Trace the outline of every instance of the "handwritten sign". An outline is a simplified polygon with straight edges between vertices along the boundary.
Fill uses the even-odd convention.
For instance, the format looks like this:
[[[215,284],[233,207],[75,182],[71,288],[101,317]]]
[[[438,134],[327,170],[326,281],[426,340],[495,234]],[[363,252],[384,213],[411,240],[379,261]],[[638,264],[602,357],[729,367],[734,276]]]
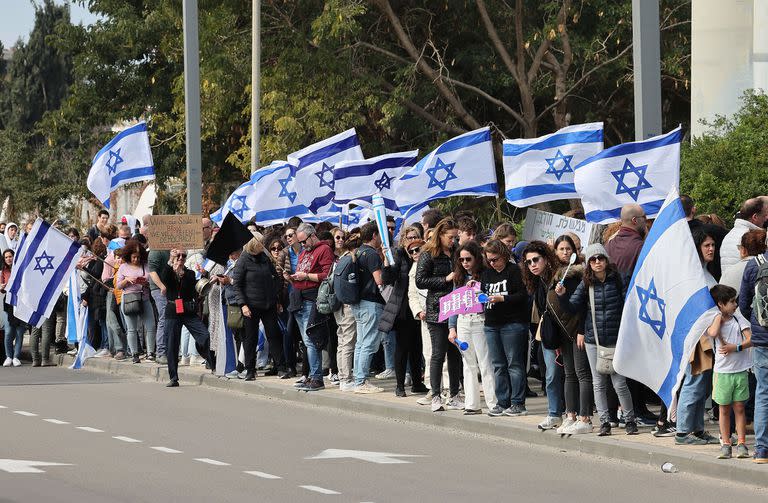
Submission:
[[[447,295],[440,298],[439,303],[440,308],[438,321],[441,322],[455,315],[461,315],[475,313],[481,313],[483,309],[483,305],[477,301],[478,290],[473,287],[466,286],[455,290]]]
[[[203,248],[202,219],[200,213],[190,215],[153,215],[145,219],[144,223],[147,227],[147,236],[151,250],[185,249],[186,250]]]
[[[558,237],[568,232],[574,233],[580,238],[582,247],[585,248],[589,244],[597,241],[600,226],[589,223],[584,220],[576,219],[531,208],[527,209],[525,226],[522,239],[526,241],[540,240],[546,242],[550,240],[554,241]]]

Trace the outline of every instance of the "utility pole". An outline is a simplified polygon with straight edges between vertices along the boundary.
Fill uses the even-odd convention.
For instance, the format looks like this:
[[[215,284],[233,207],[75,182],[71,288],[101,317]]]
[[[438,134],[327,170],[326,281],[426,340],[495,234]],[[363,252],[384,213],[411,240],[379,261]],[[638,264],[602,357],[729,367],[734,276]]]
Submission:
[[[200,214],[202,210],[201,144],[200,107],[199,47],[198,34],[198,7],[197,0],[183,0],[184,73],[185,107],[187,190],[187,214]]]
[[[634,85],[635,139],[639,141],[662,134],[661,102],[659,5],[658,0],[632,0],[633,45]]]
[[[261,0],[252,0],[252,118],[251,127],[252,133],[251,156],[251,172],[254,173],[260,166],[260,75],[260,61],[261,45],[260,34]]]

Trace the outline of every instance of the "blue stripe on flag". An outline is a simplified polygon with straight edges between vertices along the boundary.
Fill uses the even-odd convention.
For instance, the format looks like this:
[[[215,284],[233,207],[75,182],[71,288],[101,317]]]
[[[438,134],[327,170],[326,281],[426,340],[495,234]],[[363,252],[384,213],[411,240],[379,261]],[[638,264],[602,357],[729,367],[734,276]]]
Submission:
[[[549,194],[556,194],[571,193],[576,194],[574,183],[567,183],[565,184],[556,184],[536,185],[520,187],[506,191],[506,198],[511,202],[513,202],[532,197]]]
[[[691,329],[706,308],[714,307],[714,302],[708,288],[705,287],[692,294],[678,314],[673,331],[670,337],[670,345],[672,353],[672,361],[667,374],[657,394],[666,404],[672,403],[672,391],[677,381],[677,376],[679,372],[685,341]]]
[[[122,171],[118,173],[111,178],[111,188],[114,190],[119,183],[129,179],[154,175],[155,171],[153,166],[149,166]]]
[[[469,187],[454,191],[443,191],[434,195],[427,200],[410,206],[401,207],[400,211],[404,219],[406,219],[410,213],[411,214],[428,205],[432,201],[457,194],[473,192],[467,195],[473,195],[477,197],[486,196],[494,196],[498,189],[497,184],[493,183],[494,184],[486,184],[474,187]]]
[[[35,326],[37,325],[41,317],[45,312],[52,299],[54,293],[68,270],[73,258],[81,248],[80,244],[76,242],[72,242],[66,255],[57,268],[45,289],[39,301],[38,306],[33,314],[30,318],[29,324]],[[79,296],[79,292],[74,293]]]
[[[355,177],[370,176],[380,169],[393,168],[399,168],[406,167],[408,162],[415,161],[415,156],[405,156],[401,157],[395,157],[384,159],[373,164],[359,165],[348,165],[341,168],[334,168],[334,180],[338,181],[346,178]]]
[[[50,224],[43,220],[35,236],[30,243],[29,248],[24,254],[24,258],[19,266],[19,271],[14,279],[14,283],[9,291],[11,298],[11,305],[17,305],[17,297],[23,278],[24,274],[35,255],[42,241],[50,228]]]
[[[310,153],[299,159],[299,168],[301,168],[331,157],[346,150],[359,146],[359,141],[356,134],[353,134],[334,144],[328,145]]]
[[[620,219],[621,207],[610,210],[597,210],[589,212],[584,216],[588,222],[600,222],[609,219]],[[657,213],[663,204],[664,199],[646,203],[640,205],[644,210],[647,215],[652,215]]]
[[[120,141],[124,138],[133,134],[139,133],[147,131],[147,127],[145,122],[142,122],[122,131],[118,134],[109,142],[97,152],[93,159],[92,164],[94,164],[99,157],[110,150],[116,143]]]
[[[478,144],[491,141],[490,131],[489,129],[485,129],[474,134],[459,137],[449,140],[438,147],[435,151],[435,156],[449,152],[469,147]]]
[[[508,157],[517,156],[531,150],[544,150],[559,147],[570,144],[583,143],[599,143],[603,141],[603,129],[597,129],[560,134],[556,134],[546,140],[540,141],[532,140],[532,143],[522,144],[517,144],[503,143],[503,156]]]
[[[606,149],[599,153],[579,163],[574,170],[577,170],[600,159],[605,159],[613,157],[624,156],[672,145],[676,143],[680,143],[682,139],[682,131],[678,128],[677,130],[653,141],[643,140],[645,141],[625,143]]]

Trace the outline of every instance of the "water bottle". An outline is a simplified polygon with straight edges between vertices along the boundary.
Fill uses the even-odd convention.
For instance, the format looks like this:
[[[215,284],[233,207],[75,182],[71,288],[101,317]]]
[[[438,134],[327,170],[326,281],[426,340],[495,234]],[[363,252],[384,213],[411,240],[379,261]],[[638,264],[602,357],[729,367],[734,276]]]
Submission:
[[[666,462],[661,465],[661,468],[662,472],[667,473],[676,473],[679,471],[677,467],[673,464],[670,462]]]

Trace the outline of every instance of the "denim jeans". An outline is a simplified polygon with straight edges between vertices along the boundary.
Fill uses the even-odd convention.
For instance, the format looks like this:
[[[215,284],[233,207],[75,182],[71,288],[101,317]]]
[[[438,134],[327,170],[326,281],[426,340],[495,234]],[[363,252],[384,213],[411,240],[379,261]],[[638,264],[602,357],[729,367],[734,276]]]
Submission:
[[[680,433],[690,433],[703,431],[705,427],[704,425],[705,403],[711,393],[712,379],[712,370],[708,370],[696,376],[691,375],[691,369],[689,364],[686,369],[684,381],[680,389],[677,408],[677,431]]]
[[[322,348],[317,348],[307,335],[307,327],[313,303],[312,301],[304,300],[301,309],[294,314],[299,327],[302,339],[306,348],[309,365],[309,375],[310,379],[318,380],[322,381],[323,378],[322,373]]]
[[[167,297],[158,289],[151,290],[151,295],[155,305],[157,314],[156,344],[157,356],[166,356],[166,346],[164,326],[165,324],[165,314],[167,303]]]
[[[383,347],[385,364],[386,369],[390,370],[394,370],[395,366],[395,362],[396,340],[397,336],[396,331],[392,330],[389,332],[381,334],[381,342]]]
[[[497,405],[503,409],[509,408],[512,404],[525,405],[526,375],[526,367],[528,347],[528,328],[526,324],[520,323],[510,323],[502,326],[485,326],[484,329],[494,374]]]
[[[755,432],[755,451],[768,449],[768,347],[755,347],[752,349],[753,365],[753,369],[757,382],[757,387],[755,393],[754,428]]]
[[[556,358],[557,354],[556,350],[550,350],[542,347],[542,350],[546,367],[546,378],[545,378],[548,408],[548,416],[553,417],[561,417],[564,408],[563,405],[564,383],[563,376],[563,367],[556,362]]]
[[[7,358],[20,358],[23,341],[23,337],[25,330],[25,325],[21,323],[15,325],[11,325],[10,321],[6,320],[5,326],[4,341],[5,350]]]
[[[597,346],[594,344],[586,344],[586,351],[592,372],[592,376],[595,404],[598,412],[598,416],[601,424],[610,422],[610,415],[607,396],[609,381],[617,395],[623,411],[625,421],[630,422],[635,420],[634,407],[631,394],[628,387],[626,377],[616,373],[609,375],[598,373],[596,369],[597,359]]]
[[[143,300],[143,312],[135,314],[126,314],[123,310],[125,296],[122,296],[121,309],[125,323],[129,348],[132,355],[138,355],[140,349],[139,340],[139,330],[143,326],[146,337],[146,350],[147,354],[155,354],[156,320],[151,302],[147,295]]]
[[[191,356],[200,356],[196,348],[194,340],[189,330],[184,326],[181,331],[180,340],[180,350],[181,356],[187,358]]]
[[[112,307],[115,303],[115,299],[112,290],[108,290],[106,298],[106,317],[110,346],[116,352],[124,352],[126,344],[125,338],[125,334],[119,320],[117,314]]]
[[[353,367],[354,373],[355,385],[360,385],[364,383],[367,378],[373,356],[378,350],[380,342],[380,333],[378,329],[378,325],[381,314],[383,310],[383,305],[378,303],[365,300],[361,300],[358,304],[349,305],[356,321],[357,341],[355,346]]]

